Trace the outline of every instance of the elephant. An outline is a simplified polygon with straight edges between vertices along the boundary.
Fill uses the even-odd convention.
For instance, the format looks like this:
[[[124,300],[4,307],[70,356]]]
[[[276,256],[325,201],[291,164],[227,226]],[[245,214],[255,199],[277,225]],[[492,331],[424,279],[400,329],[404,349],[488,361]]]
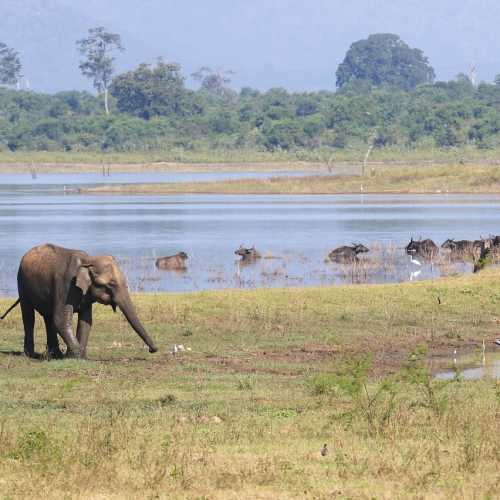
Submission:
[[[431,239],[419,240],[415,240],[411,237],[409,244],[405,248],[406,254],[417,254],[424,257],[430,257],[434,256],[439,252],[439,248]]]
[[[256,250],[254,246],[250,248],[244,248],[241,244],[240,246],[234,253],[242,257],[241,260],[243,262],[251,262],[261,258],[261,257],[260,253]]]
[[[352,246],[342,246],[333,250],[328,256],[331,261],[338,262],[353,262],[358,260],[357,254],[361,253],[365,253],[370,252],[368,248],[361,244],[352,243]]]
[[[186,270],[186,265],[185,261],[188,259],[188,255],[182,251],[174,255],[170,256],[161,257],[156,260],[156,267],[160,269],[167,270]]]
[[[66,356],[86,359],[88,338],[92,324],[92,304],[96,302],[111,306],[115,312],[118,306],[132,327],[149,348],[150,353],[157,352],[157,347],[140,322],[130,297],[125,276],[112,256],[91,256],[83,251],[64,248],[51,244],[44,244],[30,249],[21,259],[17,277],[19,298],[0,319],[4,317],[20,303],[24,328],[24,353],[29,357],[38,357],[34,350],[34,340],[33,335],[35,315],[35,310],[43,316],[47,335],[47,357],[60,359],[63,355],[60,349],[57,334],[62,337],[67,347]],[[78,313],[78,321],[76,337],[73,332],[72,319],[74,313]]]

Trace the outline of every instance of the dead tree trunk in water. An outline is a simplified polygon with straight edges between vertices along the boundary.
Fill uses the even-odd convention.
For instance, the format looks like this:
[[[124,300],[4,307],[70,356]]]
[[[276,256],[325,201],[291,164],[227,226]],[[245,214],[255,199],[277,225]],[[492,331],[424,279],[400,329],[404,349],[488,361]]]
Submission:
[[[106,115],[109,115],[109,110],[108,95],[108,91],[107,86],[104,90],[104,102]]]
[[[362,171],[362,175],[364,178],[366,171],[366,166],[370,155],[375,145],[376,133],[373,133],[370,137],[370,143],[368,149],[366,153],[363,162]]]

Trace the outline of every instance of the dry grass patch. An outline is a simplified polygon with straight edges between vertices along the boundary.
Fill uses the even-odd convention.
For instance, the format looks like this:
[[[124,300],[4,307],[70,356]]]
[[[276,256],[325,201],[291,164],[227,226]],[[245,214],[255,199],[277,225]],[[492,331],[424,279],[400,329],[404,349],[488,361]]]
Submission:
[[[409,284],[250,291],[223,291],[188,294],[139,295],[134,298],[139,314],[161,348],[157,355],[149,355],[123,319],[102,307],[97,307],[90,342],[90,361],[37,362],[6,353],[20,349],[22,342],[20,312],[16,311],[0,324],[0,490],[6,498],[310,498],[494,498],[498,490],[500,387],[495,380],[439,382],[432,377],[427,359],[416,347],[425,342],[433,354],[491,341],[497,336],[500,301],[499,271],[490,270],[478,275]],[[193,351],[174,356],[168,353],[173,342],[190,346]],[[37,327],[38,350],[43,350],[43,330]],[[328,454],[319,454],[324,443],[328,444]],[[0,310],[10,302],[2,299]]]
[[[88,193],[175,194],[180,193],[292,194],[312,194],[365,193],[477,193],[500,193],[500,166],[478,166],[448,165],[444,166],[376,167],[369,175],[363,176],[346,175],[330,176],[280,177],[265,179],[250,179],[213,182],[159,184],[111,185],[86,188],[81,192]]]

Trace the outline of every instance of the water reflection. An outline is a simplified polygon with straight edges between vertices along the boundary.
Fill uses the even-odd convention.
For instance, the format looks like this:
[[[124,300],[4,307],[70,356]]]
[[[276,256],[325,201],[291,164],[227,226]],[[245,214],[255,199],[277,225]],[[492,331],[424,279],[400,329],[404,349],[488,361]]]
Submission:
[[[265,179],[273,177],[299,177],[308,175],[325,174],[325,172],[303,171],[205,171],[182,171],[167,171],[163,172],[117,172],[105,177],[100,173],[73,173],[69,174],[51,173],[45,173],[34,176],[28,173],[0,174],[0,184],[3,190],[32,191],[42,190],[64,191],[64,187],[75,186],[83,186],[109,184],[138,184],[206,182],[245,179]]]
[[[0,294],[16,294],[16,273],[19,260],[26,250],[37,244],[51,242],[67,247],[83,249],[92,254],[113,254],[120,260],[133,290],[156,291],[182,291],[234,287],[326,285],[341,283],[373,283],[428,279],[435,276],[472,271],[472,262],[453,261],[447,253],[441,252],[436,259],[416,265],[403,251],[411,236],[417,238],[422,235],[440,243],[450,237],[461,239],[477,239],[482,235],[498,232],[500,217],[500,196],[432,196],[362,195],[313,196],[259,195],[91,196],[42,194],[4,191],[0,188]],[[353,264],[325,263],[325,258],[332,249],[356,241],[371,249]],[[184,251],[190,256],[187,271],[181,275],[159,270],[154,266],[156,258]],[[241,245],[256,246],[263,258],[248,267],[237,263],[233,252]]]
[[[440,380],[452,380],[458,377],[467,380],[479,379],[487,377],[495,379],[500,379],[500,352],[482,352],[480,353],[463,355],[459,356],[455,353],[452,361],[453,367],[447,370],[441,371],[435,377]]]

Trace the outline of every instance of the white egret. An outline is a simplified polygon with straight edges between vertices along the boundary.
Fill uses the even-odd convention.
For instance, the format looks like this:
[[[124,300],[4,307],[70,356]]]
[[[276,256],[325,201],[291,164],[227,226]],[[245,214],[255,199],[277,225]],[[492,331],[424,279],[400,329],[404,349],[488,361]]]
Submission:
[[[410,281],[412,281],[420,275],[422,271],[420,268],[419,270],[411,272],[410,273]]]
[[[410,259],[410,262],[415,265],[420,266],[423,264],[420,261],[416,260],[412,254],[409,255]]]

